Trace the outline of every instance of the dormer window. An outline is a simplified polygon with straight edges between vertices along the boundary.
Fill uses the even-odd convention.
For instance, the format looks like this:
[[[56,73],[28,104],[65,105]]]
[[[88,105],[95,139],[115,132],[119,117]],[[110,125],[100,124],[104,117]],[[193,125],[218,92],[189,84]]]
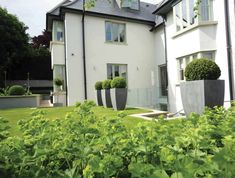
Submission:
[[[140,8],[140,1],[138,0],[122,0],[121,3],[121,7],[128,8],[135,10],[139,10]]]

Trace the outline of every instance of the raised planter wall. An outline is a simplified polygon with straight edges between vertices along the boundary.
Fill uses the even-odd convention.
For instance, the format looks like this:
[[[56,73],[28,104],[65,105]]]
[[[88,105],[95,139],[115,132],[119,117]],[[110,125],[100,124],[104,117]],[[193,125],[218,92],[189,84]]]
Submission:
[[[1,96],[0,99],[0,109],[19,108],[32,107],[38,107],[40,104],[40,95],[31,95],[29,96]]]

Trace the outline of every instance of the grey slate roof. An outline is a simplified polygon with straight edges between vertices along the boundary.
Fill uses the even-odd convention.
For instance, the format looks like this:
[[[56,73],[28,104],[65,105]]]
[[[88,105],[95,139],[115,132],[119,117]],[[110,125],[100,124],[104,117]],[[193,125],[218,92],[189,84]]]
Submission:
[[[154,25],[156,16],[152,13],[156,8],[157,6],[153,4],[142,2],[140,2],[140,9],[139,11],[126,8],[119,8],[115,0],[110,0],[112,1],[106,0],[99,0],[95,1],[95,7],[93,7],[87,10],[86,11],[87,14],[93,14],[105,16],[109,17],[116,17],[120,18],[133,20],[138,21],[146,22],[150,24]],[[50,25],[53,18],[52,17],[60,16],[61,10],[62,9],[72,10],[77,11],[82,11],[83,4],[82,6],[83,1],[81,0],[76,0],[72,1],[68,0],[65,0],[53,9],[47,13],[47,29],[50,29]]]

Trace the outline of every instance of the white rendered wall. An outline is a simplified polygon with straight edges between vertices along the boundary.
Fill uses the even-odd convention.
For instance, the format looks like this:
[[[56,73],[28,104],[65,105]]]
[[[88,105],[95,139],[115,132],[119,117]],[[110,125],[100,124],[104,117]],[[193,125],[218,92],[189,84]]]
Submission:
[[[169,95],[169,110],[172,112],[176,112],[182,109],[182,105],[179,84],[178,79],[177,62],[177,58],[189,55],[197,52],[211,50],[215,50],[216,54],[215,62],[218,64],[221,70],[221,75],[220,79],[225,79],[225,101],[230,100],[229,88],[228,71],[227,62],[226,43],[224,15],[224,7],[222,1],[215,0],[213,8],[214,8],[214,20],[216,21],[206,25],[207,24],[193,28],[190,30],[185,30],[185,32],[180,34],[176,33],[176,29],[173,17],[173,10],[167,15],[166,30],[167,35],[168,67],[168,78],[169,85],[168,89]],[[225,106],[229,106],[226,103]]]
[[[51,63],[52,70],[53,68],[53,66],[56,65],[64,65],[65,63],[64,44],[63,42],[53,42],[53,40],[50,44],[51,58],[52,62]]]
[[[73,105],[78,101],[80,101],[84,100],[84,84],[83,86],[84,81],[82,55],[82,41],[81,16],[68,13],[66,13],[65,16],[65,33],[66,55],[66,61],[67,83],[67,87],[68,105]]]
[[[126,32],[127,44],[111,44],[105,42],[105,19],[96,17],[87,16],[85,17],[86,55],[87,83],[88,99],[95,99],[94,86],[96,81],[107,79],[107,63],[120,64],[127,64],[128,86],[129,93],[138,88],[150,88],[155,86],[154,78],[155,63],[154,48],[154,33],[149,32],[150,28],[148,25],[112,20],[106,19],[110,21],[125,23],[126,25]],[[68,93],[69,105],[73,104],[77,101],[82,101],[84,98],[83,73],[82,50],[81,16],[76,14],[66,13],[65,17],[66,37],[66,49],[67,63]]]

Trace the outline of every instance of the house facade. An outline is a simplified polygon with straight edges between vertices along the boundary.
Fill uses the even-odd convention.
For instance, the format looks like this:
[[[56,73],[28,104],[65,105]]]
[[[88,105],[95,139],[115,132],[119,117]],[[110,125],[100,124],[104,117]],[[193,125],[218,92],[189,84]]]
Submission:
[[[157,5],[141,2],[137,0],[131,1],[123,1],[115,0],[111,1],[103,0],[97,0],[95,6],[86,10],[82,0],[68,1],[66,0],[60,4],[47,14],[47,29],[52,31],[53,36],[51,44],[52,66],[54,73],[54,77],[61,77],[64,82],[65,97],[67,105],[72,105],[79,101],[95,98],[94,86],[96,82],[100,80],[111,79],[117,76],[122,76],[126,78],[128,85],[128,106],[135,106],[148,107],[175,112],[180,111],[182,108],[179,84],[184,81],[183,73],[186,65],[195,58],[206,57],[216,62],[220,67],[222,72],[220,79],[225,79],[226,90],[225,95],[225,100],[229,101],[233,99],[233,80],[234,72],[233,67],[234,51],[233,47],[235,42],[233,36],[235,35],[234,12],[234,3],[229,1],[226,8],[224,2],[220,0],[204,0],[195,8],[196,1],[192,0],[165,0]],[[228,22],[226,22],[226,10],[230,11]]]

